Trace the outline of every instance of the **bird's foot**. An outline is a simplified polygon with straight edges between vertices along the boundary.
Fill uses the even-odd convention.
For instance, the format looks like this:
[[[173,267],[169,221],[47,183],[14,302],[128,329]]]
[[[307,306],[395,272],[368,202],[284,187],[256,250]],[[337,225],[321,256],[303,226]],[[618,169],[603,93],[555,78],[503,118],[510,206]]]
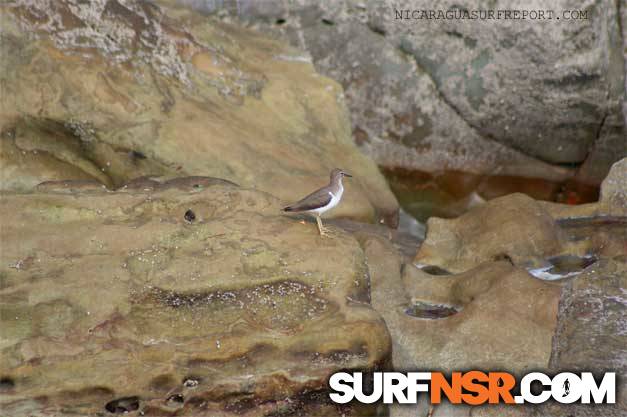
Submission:
[[[330,228],[324,227],[323,227],[319,230],[320,232],[320,236],[323,237],[334,237],[338,235],[337,231],[334,230]]]

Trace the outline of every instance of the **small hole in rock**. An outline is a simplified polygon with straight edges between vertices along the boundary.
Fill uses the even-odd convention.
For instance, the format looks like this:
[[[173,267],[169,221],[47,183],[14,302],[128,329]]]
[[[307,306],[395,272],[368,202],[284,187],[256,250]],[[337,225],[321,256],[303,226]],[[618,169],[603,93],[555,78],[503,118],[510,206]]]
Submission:
[[[121,398],[111,401],[105,405],[105,409],[111,413],[121,414],[126,413],[137,410],[139,407],[139,398],[136,396],[132,396],[130,397],[125,397]]]
[[[323,24],[327,25],[332,26],[336,23],[332,22],[334,21],[324,18],[321,20]]]
[[[191,223],[192,222],[196,219],[196,216],[194,212],[190,209],[189,209],[185,212],[184,217],[186,221]]]
[[[184,401],[184,396],[181,394],[173,394],[175,395],[171,395],[167,400],[169,402],[183,403]]]
[[[406,314],[413,317],[427,319],[439,319],[448,317],[458,313],[458,309],[452,306],[447,305],[431,304],[420,302],[416,302],[405,310]]]
[[[581,273],[587,268],[599,260],[595,255],[588,255],[581,257],[574,255],[560,255],[548,259],[547,262],[551,265],[538,268],[528,269],[529,273],[537,278],[545,280],[556,280],[575,276]]]
[[[513,265],[514,264],[512,258],[508,255],[504,253],[502,253],[495,255],[493,258],[494,261],[506,261]]]
[[[451,275],[451,272],[445,269],[435,265],[426,265],[419,268],[426,273],[432,275]]]
[[[275,23],[278,25],[282,25],[282,24],[286,23],[286,19],[282,18],[278,18],[280,19],[277,19]]]
[[[193,188],[197,188],[195,189],[201,188],[201,185],[199,184],[193,184]]]
[[[7,391],[12,389],[15,387],[15,383],[13,379],[9,377],[1,377],[0,380],[0,392],[3,391]]]
[[[572,255],[563,255],[554,257],[547,259],[553,265],[553,269],[555,273],[569,273],[581,271],[585,269],[589,266],[595,263],[598,259],[593,255],[587,255],[583,257]]]
[[[141,153],[143,152],[133,150],[132,152],[131,150],[131,157],[134,159],[142,160],[147,158],[146,157],[145,154]]]

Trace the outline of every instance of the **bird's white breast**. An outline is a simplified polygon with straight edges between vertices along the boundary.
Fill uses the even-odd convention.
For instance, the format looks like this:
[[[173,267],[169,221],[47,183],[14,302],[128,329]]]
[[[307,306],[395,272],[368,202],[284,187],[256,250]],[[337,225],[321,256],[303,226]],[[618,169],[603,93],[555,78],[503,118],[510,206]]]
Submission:
[[[338,192],[334,194],[334,193],[330,192],[328,193],[332,196],[330,203],[325,207],[325,211],[333,208],[338,205],[341,199],[343,192],[343,187],[340,183],[340,186]]]
[[[333,208],[338,205],[341,199],[343,192],[343,187],[341,183],[338,192],[334,193],[332,192],[328,192],[331,197],[331,201],[325,206],[318,209],[312,210],[312,212],[317,212],[315,213],[321,214]]]

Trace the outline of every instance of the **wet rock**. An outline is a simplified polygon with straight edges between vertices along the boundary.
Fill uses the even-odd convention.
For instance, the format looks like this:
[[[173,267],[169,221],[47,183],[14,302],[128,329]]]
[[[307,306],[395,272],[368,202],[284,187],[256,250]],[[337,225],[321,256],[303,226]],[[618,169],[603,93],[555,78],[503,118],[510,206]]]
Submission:
[[[552,339],[556,324],[561,286],[536,279],[520,268],[507,261],[486,262],[465,272],[456,274],[432,274],[411,264],[402,265],[396,250],[381,238],[372,238],[363,243],[368,263],[372,289],[372,305],[384,318],[392,337],[393,349],[393,365],[395,369],[440,369],[444,370],[467,369],[504,369],[518,373],[548,369]],[[424,402],[417,407],[392,406],[389,414],[394,417],[427,416],[441,417],[500,416],[527,417],[525,409],[510,410],[502,406],[468,407],[443,403],[435,407],[431,415]]]
[[[302,197],[302,190],[313,189],[327,182],[330,169],[340,167],[354,174],[353,181],[346,184],[348,197],[333,215],[377,222],[382,219],[394,227],[398,221],[397,203],[374,163],[358,151],[351,138],[351,128],[340,85],[318,74],[298,50],[238,26],[201,16],[182,7],[138,0],[123,2],[100,0],[92,2],[39,0],[10,2],[1,6],[2,61],[3,87],[0,129],[4,138],[0,160],[6,169],[0,188],[25,191],[44,181],[73,179],[96,180],[114,190],[139,177],[213,176],[269,192],[287,201]]]
[[[558,256],[552,257],[547,260],[548,266],[528,270],[530,274],[538,278],[548,280],[556,280],[571,277],[581,273],[590,266],[597,262],[598,259],[593,255],[583,256],[583,257],[572,255],[562,255]]]
[[[1,289],[0,301],[3,320],[0,370],[1,408],[8,416],[43,413],[89,415],[108,413],[162,415],[175,412],[179,415],[251,416],[299,412],[308,415],[370,415],[373,407],[340,407],[329,403],[326,383],[330,374],[340,369],[379,369],[389,362],[391,347],[388,331],[380,316],[369,306],[368,273],[363,252],[355,239],[335,226],[333,238],[320,238],[314,223],[302,223],[280,214],[281,201],[263,192],[217,183],[198,189],[183,190],[165,185],[161,189],[132,193],[127,191],[4,193],[0,201],[2,217],[0,264]],[[190,209],[197,215],[192,227],[181,215]]]
[[[478,296],[491,291],[502,282],[518,288],[516,297],[530,297],[525,303],[531,322],[546,325],[538,334],[550,328],[556,328],[551,342],[545,337],[542,342],[543,350],[536,368],[555,373],[562,371],[615,371],[620,375],[625,373],[624,315],[627,310],[623,297],[626,285],[625,252],[627,245],[627,217],[623,215],[626,206],[622,191],[626,188],[623,161],[614,165],[601,189],[601,200],[597,203],[575,206],[538,202],[520,194],[494,199],[456,219],[429,219],[426,239],[416,255],[416,265],[405,265],[402,277],[403,289],[393,295],[399,299],[405,294],[404,304],[454,308],[459,311],[446,318],[419,321],[435,326],[459,319],[479,300]],[[618,406],[562,406],[554,402],[538,407],[526,407],[521,414],[525,416],[601,415],[616,416],[625,414],[625,388],[619,377]],[[395,352],[394,360],[411,361],[413,349],[401,356],[401,346],[411,338],[404,333],[400,343],[396,341],[406,325],[396,324],[388,317],[395,315],[380,307],[392,334]],[[495,310],[500,301],[495,301],[491,307],[482,306],[483,321],[495,320],[492,327],[496,333],[500,331],[501,317],[506,318],[509,311]],[[501,416],[506,414],[498,408],[485,407],[461,415]],[[473,349],[473,341],[468,341],[457,351],[458,357]],[[428,340],[452,339],[460,332],[445,337],[438,333]],[[376,299],[377,278],[371,273],[373,288],[373,306]],[[502,307],[525,311],[513,306],[519,300],[512,300]],[[533,295],[543,292],[549,297],[540,302]],[[468,334],[481,334],[481,328],[474,328]],[[454,274],[437,275],[443,268]],[[510,334],[502,336],[511,340],[517,336]],[[519,286],[526,282],[531,287],[524,289]],[[559,313],[554,311],[559,296]],[[490,336],[481,336],[481,345]],[[546,362],[546,353],[550,351],[550,362]],[[442,408],[442,415],[447,415],[448,409]],[[421,347],[428,345],[423,337]],[[502,294],[494,299],[502,300]]]
[[[105,408],[108,412],[116,414],[126,414],[130,412],[138,410],[139,406],[139,397],[125,397],[108,402],[105,406]]]
[[[395,369],[505,369],[515,372],[547,368],[551,349],[551,340],[555,326],[560,287],[533,278],[524,270],[504,261],[484,263],[464,273],[445,276],[428,274],[411,265],[405,265],[401,272],[400,259],[395,256],[394,249],[381,239],[373,238],[364,243],[364,250],[368,261],[372,290],[372,305],[384,318],[392,337],[393,347],[393,362]],[[416,306],[422,306],[421,313],[435,312],[439,314],[407,314]]]
[[[528,177],[519,170],[519,175],[477,174],[468,172],[443,170],[429,173],[400,169],[384,169],[383,171],[402,208],[421,221],[426,222],[429,217],[455,218],[461,215],[470,209],[488,200],[518,192],[523,193],[535,199],[573,205],[599,201],[599,187],[571,180],[552,180]]]
[[[591,263],[603,257],[612,257],[623,253],[627,239],[627,217],[609,215],[624,210],[624,206],[608,204],[604,199],[598,203],[579,206],[571,206],[538,202],[519,193],[493,200],[455,219],[430,218],[427,224],[427,237],[416,255],[415,264],[421,268],[443,269],[452,272],[462,272],[490,260],[504,260],[549,279],[565,278],[570,273],[578,273],[589,267]],[[547,275],[548,270],[556,272],[555,276]]]

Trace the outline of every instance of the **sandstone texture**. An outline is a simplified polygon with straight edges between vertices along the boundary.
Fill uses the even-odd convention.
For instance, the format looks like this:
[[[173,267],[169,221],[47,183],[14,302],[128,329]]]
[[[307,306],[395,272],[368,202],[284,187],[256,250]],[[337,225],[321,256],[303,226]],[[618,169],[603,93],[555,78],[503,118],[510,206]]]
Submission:
[[[526,268],[543,265],[543,260],[549,257],[571,254],[579,256],[594,255],[613,256],[618,253],[625,253],[620,232],[621,228],[627,224],[627,200],[625,194],[627,187],[627,157],[613,165],[607,177],[602,183],[599,202],[574,206],[536,201],[522,194],[514,194],[492,200],[455,219],[430,218],[427,224],[427,236],[416,256],[416,262],[421,265],[433,265],[451,272],[462,272],[491,260],[507,259],[515,265]]]
[[[330,169],[339,167],[354,174],[354,180],[346,183],[348,199],[333,214],[368,221],[383,221],[396,226],[398,205],[375,164],[358,150],[351,138],[350,122],[341,86],[317,73],[309,59],[296,49],[252,31],[202,16],[180,7],[165,8],[148,1],[17,1],[1,5],[0,69],[2,89],[0,119],[2,176],[0,187],[5,190],[29,190],[40,182],[52,180],[96,180],[112,189],[140,176],[173,177],[195,175],[220,177],[251,188],[269,192],[287,202],[301,197],[308,191],[327,182]]]
[[[440,370],[463,369],[507,369],[516,373],[546,367],[550,356],[551,339],[555,327],[560,288],[532,277],[525,270],[516,268],[505,261],[484,264],[465,273],[445,276],[428,274],[408,264],[401,275],[400,266],[381,261],[389,256],[379,242],[371,241],[364,248],[371,266],[372,304],[383,316],[392,334],[394,365],[397,369],[429,369]],[[423,314],[426,305],[437,311],[441,307],[456,310],[441,318]]]
[[[604,260],[565,286],[560,305],[559,318],[551,356],[550,367],[555,372],[564,371],[577,372],[594,370],[599,376],[603,372],[616,372],[618,383],[616,405],[589,406],[585,405],[566,406],[558,404],[550,404],[535,410],[534,416],[558,417],[568,413],[578,416],[598,416],[617,417],[627,414],[627,391],[624,379],[627,375],[627,300],[625,296],[627,285],[627,258],[624,253],[619,258]],[[627,237],[623,241],[627,246]]]
[[[529,11],[550,10],[555,14],[552,20],[476,19],[406,19],[407,12],[434,10],[460,15],[471,11],[513,9],[510,1],[496,1],[487,6],[479,1],[466,2],[463,6],[452,0],[437,3],[417,0],[411,2],[354,0],[313,2],[307,1],[234,1],[178,0],[202,11],[245,22],[258,29],[281,37],[311,54],[317,69],[343,84],[351,113],[353,136],[356,142],[382,165],[431,172],[449,169],[488,175],[506,175],[562,181],[575,175],[578,181],[598,185],[605,176],[611,164],[627,153],[624,39],[620,22],[624,7],[610,0],[583,3],[566,0],[517,4],[516,9]]]
[[[626,303],[627,219],[624,192],[627,187],[624,159],[613,165],[601,188],[601,199],[598,203],[573,206],[539,202],[520,194],[494,199],[454,220],[431,218],[427,225],[426,239],[418,251],[414,265],[406,265],[401,275],[390,282],[372,276],[373,306],[377,306],[377,288],[388,288],[380,292],[386,294],[396,288],[396,299],[402,300],[392,312],[380,307],[392,334],[395,364],[414,364],[429,358],[435,363],[453,361],[457,368],[471,367],[485,357],[489,370],[508,362],[507,369],[516,369],[516,364],[553,373],[572,371],[617,372],[618,388],[616,406],[563,406],[551,403],[538,407],[526,407],[515,416],[623,416],[627,407],[624,379],[627,375],[625,325]],[[421,314],[445,313],[442,319],[419,322],[413,326],[432,328],[433,336],[424,339],[426,332],[409,332],[400,308],[408,303],[417,305]],[[501,408],[486,407],[465,412],[457,408],[454,415],[506,416]],[[432,416],[446,416],[453,412],[449,405],[444,405]],[[455,331],[447,332],[456,323]],[[416,356],[415,351],[428,353]]]
[[[32,193],[4,193],[0,201],[2,250],[0,256],[2,334],[0,371],[2,396],[0,407],[5,415],[18,416],[104,415],[127,412],[131,415],[257,416],[262,415],[369,415],[373,410],[329,405],[326,383],[330,374],[340,369],[373,370],[387,365],[391,354],[391,343],[384,321],[369,305],[368,270],[360,245],[348,234],[336,228],[332,239],[320,239],[314,223],[303,224],[279,213],[280,201],[268,194],[207,178],[185,178],[156,185],[149,191],[123,189],[115,193],[81,183],[72,188],[66,183],[47,183],[45,189]]]
[[[430,218],[427,224],[427,236],[416,257],[416,263],[437,266],[451,272],[464,272],[485,262],[497,260],[509,260],[516,265],[523,266],[537,265],[540,259],[549,256],[557,255],[561,249],[559,232],[551,215],[536,201],[522,194],[514,194],[492,200],[455,219]]]
[[[295,416],[530,417],[624,415],[626,411],[627,161],[625,157],[624,66],[618,20],[623,6],[609,0],[581,3],[562,0],[550,4],[552,10],[585,10],[588,18],[576,21],[408,21],[395,19],[393,9],[434,9],[429,2],[290,1],[118,0],[16,0],[0,5],[0,401],[0,414],[15,417],[128,416]],[[614,407],[467,408],[444,404],[429,412],[428,407],[340,406],[328,402],[328,377],[338,370],[458,370],[475,369],[514,371],[613,370],[619,373],[619,403]],[[424,231],[415,221],[396,231],[399,205],[369,154],[386,168],[428,172],[428,180],[457,190],[450,200],[472,209],[454,220],[431,216]],[[516,177],[548,182],[547,195],[572,178],[601,188],[599,202],[573,206],[538,201],[520,192],[502,197],[480,191],[487,176],[505,183]],[[336,166],[349,171],[344,200],[325,224],[333,230],[330,238],[319,237],[314,221],[281,212],[281,207],[327,182],[327,172]],[[464,11],[458,2],[445,1],[437,8]],[[179,3],[187,3],[217,16],[191,12]],[[498,0],[490,8],[512,8],[509,3]],[[544,1],[518,7],[545,8]],[[258,30],[285,38],[272,39]]]

